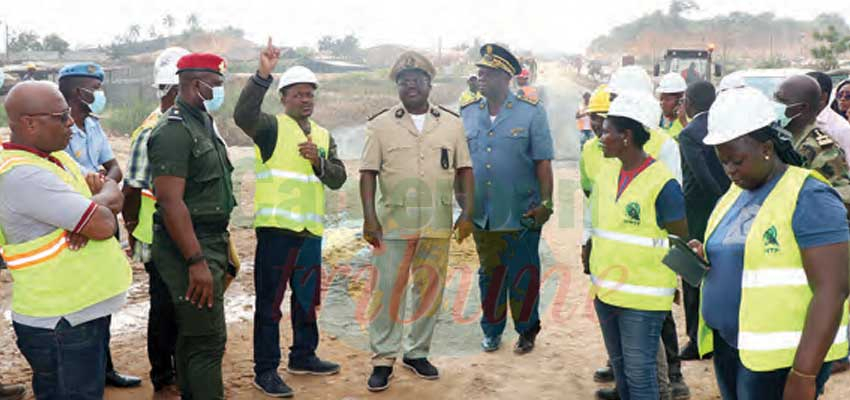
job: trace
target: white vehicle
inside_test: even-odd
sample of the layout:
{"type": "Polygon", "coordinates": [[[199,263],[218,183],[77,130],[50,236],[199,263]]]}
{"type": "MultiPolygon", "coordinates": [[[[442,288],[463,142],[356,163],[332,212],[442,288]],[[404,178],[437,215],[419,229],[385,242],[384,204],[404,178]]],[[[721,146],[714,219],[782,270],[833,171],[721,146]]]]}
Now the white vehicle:
{"type": "Polygon", "coordinates": [[[742,81],[745,85],[759,90],[771,99],[774,99],[774,94],[783,81],[792,76],[797,75],[805,74],[813,70],[806,69],[786,68],[781,69],[750,69],[733,72],[723,78],[718,86],[718,90],[725,89],[729,86],[733,87],[742,81]]]}

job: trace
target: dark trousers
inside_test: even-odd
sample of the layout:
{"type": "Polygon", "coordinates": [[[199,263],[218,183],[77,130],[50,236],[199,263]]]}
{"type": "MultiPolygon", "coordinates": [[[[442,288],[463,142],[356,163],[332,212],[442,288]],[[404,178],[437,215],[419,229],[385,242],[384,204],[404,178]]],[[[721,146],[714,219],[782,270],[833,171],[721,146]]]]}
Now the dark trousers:
{"type": "Polygon", "coordinates": [[[150,300],[149,317],[147,329],[147,349],[149,361],[151,365],[150,377],[155,390],[160,390],[166,385],[174,383],[176,375],[175,352],[177,337],[177,327],[174,306],[167,288],[153,262],[145,263],[145,269],[149,275],[149,292],[150,300]]]}
{"type": "Polygon", "coordinates": [[[37,400],[99,400],[103,398],[105,382],[103,372],[106,367],[106,356],[109,334],[109,320],[107,316],[73,327],[63,318],[53,330],[36,328],[13,323],[17,338],[17,345],[33,370],[32,386],[37,400]]]}
{"type": "Polygon", "coordinates": [[[686,324],[686,332],[691,342],[695,344],[698,343],[697,334],[698,330],[700,295],[700,287],[694,287],[684,281],[682,285],[683,291],[683,302],[686,324]]]}
{"type": "Polygon", "coordinates": [[[490,337],[501,336],[506,326],[506,315],[509,307],[516,332],[522,334],[539,327],[539,295],[541,278],[539,253],[538,249],[541,231],[537,230],[530,230],[523,232],[497,232],[476,230],[473,234],[480,260],[479,283],[482,310],[481,327],[485,336],[490,337]]]}
{"type": "Polygon", "coordinates": [[[672,312],[668,312],[664,320],[662,327],[661,336],[668,366],[668,376],[671,382],[682,380],[681,365],[681,361],[679,355],[678,337],[677,335],[675,321],[673,317],[672,312]]]}
{"type": "Polygon", "coordinates": [[[297,365],[314,357],[319,343],[319,333],[317,321],[316,308],[320,302],[321,276],[321,238],[298,236],[288,231],[272,228],[258,228],[256,232],[257,240],[254,275],[256,294],[254,322],[254,348],[255,374],[260,375],[269,371],[276,371],[281,361],[279,326],[282,316],[281,305],[288,284],[292,292],[290,306],[293,340],[289,355],[289,365],[297,365]]]}
{"type": "MultiPolygon", "coordinates": [[[[787,368],[766,372],[757,372],[747,369],[742,363],[737,349],[731,346],[715,330],[714,335],[714,353],[713,360],[716,378],[722,400],[782,400],[785,384],[791,368],[787,368]]],[[[816,377],[817,394],[822,394],[824,386],[830,375],[831,367],[831,362],[826,362],[816,377]]]]}
{"type": "Polygon", "coordinates": [[[184,297],[189,285],[188,267],[182,254],[161,225],[155,225],[152,255],[157,270],[168,289],[174,308],[178,336],[175,351],[176,373],[182,399],[203,400],[224,400],[224,387],[222,375],[222,363],[227,337],[224,309],[224,284],[225,272],[228,261],[228,232],[217,230],[205,230],[196,228],[195,232],[213,279],[213,295],[214,303],[212,308],[195,306],[184,297]]]}

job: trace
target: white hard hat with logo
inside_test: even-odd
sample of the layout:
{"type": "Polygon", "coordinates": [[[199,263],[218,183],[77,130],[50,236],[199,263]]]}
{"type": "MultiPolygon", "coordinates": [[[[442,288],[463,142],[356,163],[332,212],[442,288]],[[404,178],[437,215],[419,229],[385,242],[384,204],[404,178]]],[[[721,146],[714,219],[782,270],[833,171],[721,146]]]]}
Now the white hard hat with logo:
{"type": "Polygon", "coordinates": [[[652,94],[652,80],[647,72],[641,67],[634,65],[618,68],[611,77],[608,86],[609,92],[617,95],[627,91],[643,92],[652,94]]]}
{"type": "Polygon", "coordinates": [[[687,84],[684,78],[680,74],[673,72],[666,74],[661,78],[658,88],[656,90],[656,94],[665,94],[682,93],[687,90],[687,84]]]}
{"type": "Polygon", "coordinates": [[[187,50],[180,47],[170,47],[161,52],[155,61],[154,70],[154,80],[153,87],[156,88],[161,85],[175,85],[179,83],[179,78],[177,75],[177,62],[181,57],[191,53],[187,50]]]}
{"type": "Polygon", "coordinates": [[[736,88],[741,88],[747,86],[746,82],[741,75],[728,75],[722,78],[716,90],[718,94],[726,90],[736,88]]]}
{"type": "Polygon", "coordinates": [[[282,89],[293,84],[304,83],[312,84],[314,87],[318,87],[318,81],[316,75],[308,68],[301,66],[293,66],[286,70],[279,79],[278,90],[282,89]]]}
{"type": "Polygon", "coordinates": [[[645,126],[648,130],[657,125],[661,117],[661,110],[658,102],[650,93],[639,91],[627,91],[621,93],[613,100],[607,113],[608,117],[615,116],[628,118],[636,121],[645,126]]]}
{"type": "Polygon", "coordinates": [[[784,106],[769,99],[759,90],[749,87],[735,87],[724,90],[720,93],[711,107],[708,114],[708,134],[703,140],[706,145],[717,145],[726,143],[772,124],[777,118],[777,110],[784,110],[784,106]]]}

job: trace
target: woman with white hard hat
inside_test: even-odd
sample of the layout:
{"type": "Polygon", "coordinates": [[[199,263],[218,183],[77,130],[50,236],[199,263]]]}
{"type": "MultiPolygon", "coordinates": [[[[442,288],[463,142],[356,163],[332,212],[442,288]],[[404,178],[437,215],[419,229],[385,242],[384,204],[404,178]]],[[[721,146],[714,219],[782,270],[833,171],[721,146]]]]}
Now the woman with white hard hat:
{"type": "Polygon", "coordinates": [[[668,249],[667,234],[687,235],[683,192],[667,166],[657,161],[642,148],[650,138],[649,128],[656,124],[660,116],[658,101],[648,92],[625,91],[619,94],[610,105],[600,141],[605,158],[617,158],[620,163],[608,163],[606,169],[597,176],[591,195],[593,226],[593,249],[590,256],[590,270],[595,296],[595,307],[621,399],[659,399],[659,389],[656,365],[662,325],[667,313],[671,310],[677,283],[676,274],[661,263],[668,249]]]}
{"type": "Polygon", "coordinates": [[[788,141],[772,127],[776,118],[775,105],[755,88],[729,88],[721,93],[709,111],[707,144],[714,146],[726,173],[734,183],[717,204],[709,220],[705,236],[707,245],[692,240],[691,246],[712,264],[703,281],[698,348],[701,356],[712,352],[717,382],[723,399],[815,399],[829,376],[830,362],[847,355],[847,344],[848,248],[848,229],[845,208],[839,196],[817,172],[796,167],[800,160],[788,141]]]}

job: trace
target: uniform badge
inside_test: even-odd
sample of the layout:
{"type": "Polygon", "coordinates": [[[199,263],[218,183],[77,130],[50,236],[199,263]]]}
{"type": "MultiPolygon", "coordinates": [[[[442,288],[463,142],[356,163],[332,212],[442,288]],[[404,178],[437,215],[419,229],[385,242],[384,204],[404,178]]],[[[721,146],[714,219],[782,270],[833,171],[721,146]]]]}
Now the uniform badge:
{"type": "Polygon", "coordinates": [[[627,219],[624,222],[631,225],[639,225],[641,221],[641,209],[640,205],[636,202],[631,202],[626,206],[625,211],[627,219]]]}
{"type": "Polygon", "coordinates": [[[222,60],[218,67],[220,73],[224,74],[226,72],[227,68],[226,61],[222,60]]]}
{"type": "Polygon", "coordinates": [[[513,104],[511,103],[513,102],[507,102],[506,104],[506,108],[508,109],[512,109],[513,104]]]}
{"type": "Polygon", "coordinates": [[[512,128],[511,133],[512,136],[516,136],[521,133],[526,129],[523,128],[512,128]]]}
{"type": "Polygon", "coordinates": [[[405,113],[404,109],[400,108],[395,112],[396,119],[397,118],[401,118],[403,117],[405,113]]]}
{"type": "Polygon", "coordinates": [[[778,240],[778,232],[775,226],[771,225],[763,234],[763,239],[765,250],[765,254],[769,254],[776,253],[780,251],[780,246],[778,240]]]}
{"type": "Polygon", "coordinates": [[[409,56],[406,60],[405,63],[405,67],[409,68],[413,68],[416,67],[416,61],[414,57],[413,56],[409,56]]]}
{"type": "Polygon", "coordinates": [[[95,74],[97,70],[96,66],[90,64],[90,65],[87,66],[87,73],[91,74],[95,74]]]}

